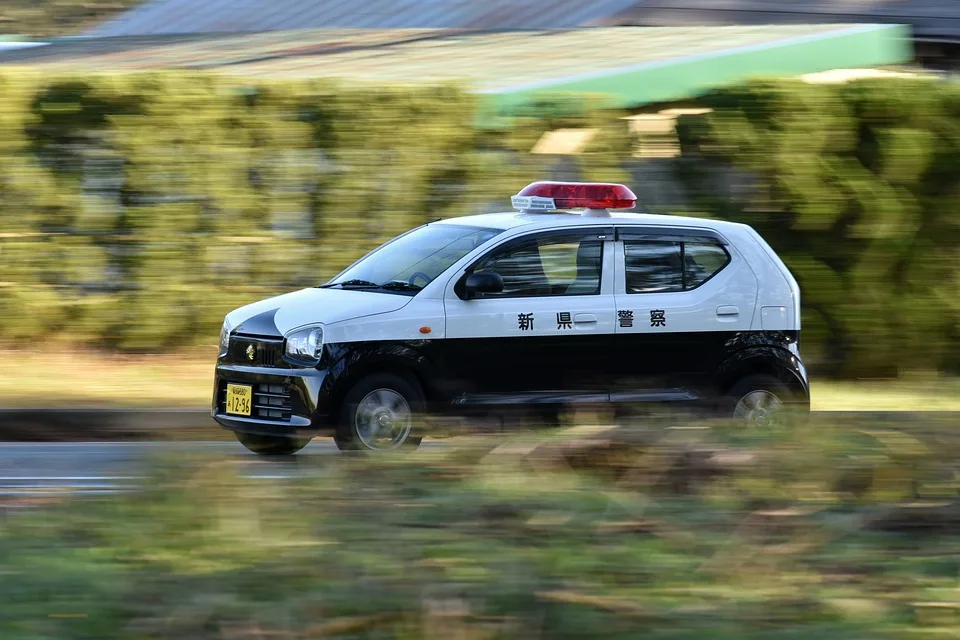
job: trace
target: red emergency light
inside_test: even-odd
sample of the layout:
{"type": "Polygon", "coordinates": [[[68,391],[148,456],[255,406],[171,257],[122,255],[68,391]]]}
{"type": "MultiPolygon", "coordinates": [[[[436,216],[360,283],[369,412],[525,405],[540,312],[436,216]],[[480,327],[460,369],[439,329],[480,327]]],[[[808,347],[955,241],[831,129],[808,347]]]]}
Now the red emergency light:
{"type": "Polygon", "coordinates": [[[629,209],[636,206],[637,197],[629,188],[621,184],[538,181],[530,184],[512,198],[512,203],[515,208],[526,211],[551,211],[561,209],[590,209],[594,210],[611,209],[629,209]]]}

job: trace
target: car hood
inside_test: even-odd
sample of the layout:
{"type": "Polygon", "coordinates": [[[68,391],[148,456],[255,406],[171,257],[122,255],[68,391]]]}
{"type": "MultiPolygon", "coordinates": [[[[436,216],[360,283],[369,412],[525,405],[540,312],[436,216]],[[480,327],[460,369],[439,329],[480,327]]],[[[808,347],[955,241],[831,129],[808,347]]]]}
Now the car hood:
{"type": "Polygon", "coordinates": [[[411,296],[355,290],[308,288],[255,302],[236,309],[225,316],[234,332],[258,335],[279,336],[297,327],[315,323],[329,324],[361,317],[392,312],[402,308],[412,300],[411,296]]]}

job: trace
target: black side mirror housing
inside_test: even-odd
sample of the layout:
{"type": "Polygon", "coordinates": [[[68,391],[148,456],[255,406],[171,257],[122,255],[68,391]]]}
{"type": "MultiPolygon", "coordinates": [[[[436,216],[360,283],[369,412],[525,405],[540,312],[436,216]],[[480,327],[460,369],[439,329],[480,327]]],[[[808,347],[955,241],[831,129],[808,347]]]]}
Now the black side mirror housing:
{"type": "Polygon", "coordinates": [[[464,291],[467,299],[473,299],[477,294],[484,293],[499,293],[503,291],[504,285],[502,276],[496,272],[486,271],[487,272],[472,273],[468,275],[464,283],[464,291]]]}

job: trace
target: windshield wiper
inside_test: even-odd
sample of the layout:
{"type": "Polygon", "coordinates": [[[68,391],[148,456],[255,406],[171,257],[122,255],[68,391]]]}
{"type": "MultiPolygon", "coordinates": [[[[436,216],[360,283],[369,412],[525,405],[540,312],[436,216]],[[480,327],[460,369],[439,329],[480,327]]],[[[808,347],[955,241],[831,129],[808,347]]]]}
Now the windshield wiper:
{"type": "Polygon", "coordinates": [[[376,283],[370,281],[358,279],[348,280],[319,286],[318,288],[329,288],[339,286],[342,288],[378,288],[381,286],[376,283]]]}
{"type": "Polygon", "coordinates": [[[423,287],[418,285],[412,284],[406,281],[398,280],[393,280],[380,284],[375,283],[371,281],[359,279],[352,279],[345,281],[322,285],[316,288],[325,288],[338,287],[350,289],[379,289],[397,291],[420,291],[423,287]]]}
{"type": "Polygon", "coordinates": [[[408,291],[419,291],[423,289],[423,287],[406,281],[398,280],[391,280],[380,285],[380,288],[387,290],[408,291]]]}

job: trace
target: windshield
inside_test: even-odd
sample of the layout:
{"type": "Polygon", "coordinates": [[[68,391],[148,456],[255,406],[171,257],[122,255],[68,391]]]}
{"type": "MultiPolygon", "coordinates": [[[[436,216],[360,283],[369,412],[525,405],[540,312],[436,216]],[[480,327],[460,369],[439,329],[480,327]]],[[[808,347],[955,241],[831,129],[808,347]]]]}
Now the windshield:
{"type": "Polygon", "coordinates": [[[374,289],[391,292],[407,293],[419,291],[460,259],[501,232],[502,230],[458,225],[449,225],[433,223],[419,227],[384,244],[348,268],[323,287],[374,289]]]}

